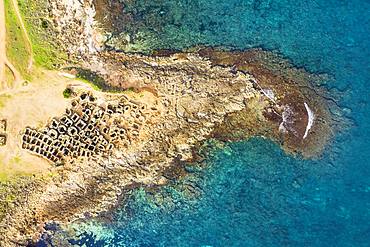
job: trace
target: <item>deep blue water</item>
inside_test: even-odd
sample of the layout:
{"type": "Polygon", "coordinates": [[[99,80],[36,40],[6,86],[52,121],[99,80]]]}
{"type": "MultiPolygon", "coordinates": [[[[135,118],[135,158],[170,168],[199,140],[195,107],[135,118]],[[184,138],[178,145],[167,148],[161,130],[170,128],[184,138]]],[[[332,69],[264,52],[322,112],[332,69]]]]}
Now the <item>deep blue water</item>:
{"type": "MultiPolygon", "coordinates": [[[[261,47],[275,51],[292,60],[294,64],[314,72],[325,72],[336,78],[325,85],[330,91],[341,92],[342,97],[338,103],[344,111],[345,116],[352,121],[352,126],[344,133],[338,134],[333,145],[329,146],[321,159],[313,161],[290,157],[283,153],[278,146],[267,140],[256,138],[245,142],[233,143],[209,156],[207,168],[196,171],[186,179],[173,186],[168,186],[156,192],[148,193],[143,190],[134,191],[127,204],[117,212],[116,222],[103,225],[107,232],[105,239],[86,240],[85,246],[370,246],[370,95],[370,0],[243,0],[159,1],[145,2],[140,6],[154,4],[169,12],[175,12],[180,16],[177,20],[175,33],[173,23],[168,23],[168,29],[152,33],[150,38],[168,46],[163,48],[182,48],[198,44],[231,46],[237,48],[261,47]],[[195,184],[196,198],[183,195],[187,184],[195,184]]],[[[154,14],[154,18],[160,18],[160,14],[154,14]]],[[[80,244],[85,242],[81,236],[80,244]]]]}

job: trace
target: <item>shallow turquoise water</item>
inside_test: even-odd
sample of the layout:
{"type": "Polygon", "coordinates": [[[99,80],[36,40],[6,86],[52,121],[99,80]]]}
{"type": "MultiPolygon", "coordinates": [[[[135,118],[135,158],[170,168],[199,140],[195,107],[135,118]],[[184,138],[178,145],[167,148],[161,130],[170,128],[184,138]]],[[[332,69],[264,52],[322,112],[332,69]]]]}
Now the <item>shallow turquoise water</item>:
{"type": "Polygon", "coordinates": [[[342,98],[338,103],[343,109],[346,116],[354,124],[344,133],[339,134],[320,160],[314,161],[305,161],[285,155],[278,146],[267,140],[256,138],[249,141],[230,144],[227,148],[215,152],[208,157],[209,168],[194,171],[192,175],[172,186],[168,186],[154,193],[146,193],[142,190],[134,191],[127,204],[116,212],[114,221],[103,225],[111,235],[99,240],[92,233],[75,240],[76,244],[90,246],[370,246],[370,105],[370,68],[369,64],[370,50],[370,2],[366,0],[339,1],[329,0],[249,0],[161,1],[137,1],[129,8],[140,8],[138,22],[143,20],[147,14],[163,27],[159,30],[150,26],[142,27],[143,31],[150,30],[153,48],[163,48],[182,49],[196,44],[223,45],[240,49],[259,47],[276,51],[292,60],[294,64],[314,72],[325,72],[336,78],[323,86],[341,94],[342,98]],[[193,185],[197,199],[184,196],[182,188],[189,184],[193,185]],[[167,203],[159,204],[158,198],[164,198],[167,203]],[[161,19],[164,11],[167,16],[166,23],[161,19]]]}

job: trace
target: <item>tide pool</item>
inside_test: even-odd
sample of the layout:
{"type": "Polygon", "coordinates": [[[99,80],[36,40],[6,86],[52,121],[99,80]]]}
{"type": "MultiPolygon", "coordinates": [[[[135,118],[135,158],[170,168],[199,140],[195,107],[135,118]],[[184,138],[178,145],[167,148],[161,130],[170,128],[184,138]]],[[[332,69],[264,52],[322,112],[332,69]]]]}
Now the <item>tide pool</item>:
{"type": "Polygon", "coordinates": [[[99,225],[99,233],[91,228],[80,228],[84,233],[69,242],[81,246],[370,246],[370,91],[369,87],[370,77],[370,2],[365,0],[340,1],[336,0],[249,0],[213,0],[191,1],[186,0],[168,1],[131,1],[126,4],[126,11],[134,14],[133,22],[120,30],[133,32],[134,39],[131,45],[126,47],[127,51],[150,52],[155,49],[185,49],[195,45],[220,46],[226,49],[243,49],[259,47],[277,52],[290,59],[296,66],[304,68],[314,73],[328,73],[333,79],[319,85],[340,96],[337,104],[343,109],[342,113],[351,123],[351,127],[337,134],[323,155],[316,160],[304,160],[286,155],[276,144],[262,138],[254,138],[248,141],[227,144],[224,148],[211,152],[207,158],[207,165],[201,169],[196,169],[187,178],[151,192],[140,189],[131,192],[131,196],[113,215],[113,221],[93,223],[99,225]]]}

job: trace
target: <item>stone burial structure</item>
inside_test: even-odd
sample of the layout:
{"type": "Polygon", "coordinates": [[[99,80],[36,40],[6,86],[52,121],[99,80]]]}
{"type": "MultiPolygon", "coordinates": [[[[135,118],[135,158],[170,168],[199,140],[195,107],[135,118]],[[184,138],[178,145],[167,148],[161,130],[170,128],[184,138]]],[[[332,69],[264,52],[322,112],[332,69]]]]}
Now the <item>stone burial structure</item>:
{"type": "Polygon", "coordinates": [[[145,121],[149,111],[144,103],[135,102],[122,94],[113,101],[107,102],[101,99],[99,100],[90,93],[83,92],[71,102],[71,108],[67,108],[64,114],[58,118],[53,118],[43,129],[38,130],[27,127],[22,136],[22,148],[44,158],[57,165],[61,165],[68,161],[84,158],[88,158],[97,155],[109,155],[110,151],[115,147],[123,147],[128,145],[132,139],[139,136],[141,127],[145,121]]]}

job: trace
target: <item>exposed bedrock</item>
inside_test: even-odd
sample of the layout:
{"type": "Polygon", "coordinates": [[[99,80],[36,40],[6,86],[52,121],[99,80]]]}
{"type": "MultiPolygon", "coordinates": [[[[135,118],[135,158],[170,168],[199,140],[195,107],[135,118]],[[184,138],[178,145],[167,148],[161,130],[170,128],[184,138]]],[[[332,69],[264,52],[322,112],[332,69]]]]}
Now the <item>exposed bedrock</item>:
{"type": "Polygon", "coordinates": [[[258,117],[255,113],[260,102],[253,100],[240,112],[228,115],[223,125],[216,129],[215,135],[224,140],[235,140],[252,135],[262,135],[279,142],[284,150],[290,153],[300,154],[307,158],[316,157],[322,153],[330,138],[333,134],[333,130],[340,126],[334,126],[337,122],[332,115],[329,108],[338,108],[336,104],[326,98],[328,92],[318,87],[324,80],[328,80],[327,75],[316,75],[295,67],[287,60],[273,53],[259,49],[254,49],[243,52],[231,52],[215,51],[211,49],[205,49],[198,52],[202,56],[208,58],[214,64],[225,66],[231,66],[236,70],[240,70],[253,76],[254,88],[260,92],[264,100],[268,100],[269,104],[262,110],[263,117],[258,117]],[[236,130],[231,133],[227,129],[234,127],[236,130]]]}
{"type": "Polygon", "coordinates": [[[4,219],[4,230],[5,235],[25,242],[27,238],[37,240],[45,222],[55,221],[63,224],[87,215],[96,216],[114,206],[126,188],[139,185],[156,185],[165,184],[168,179],[163,173],[180,161],[184,162],[193,161],[198,147],[207,139],[214,138],[224,141],[245,139],[251,136],[261,135],[278,141],[287,152],[299,153],[306,157],[312,157],[320,153],[331,134],[331,117],[327,109],[327,105],[317,92],[310,88],[312,83],[320,78],[294,68],[285,61],[271,53],[258,50],[242,52],[221,52],[208,49],[193,53],[159,54],[155,56],[132,55],[117,53],[102,53],[84,66],[104,79],[111,87],[134,88],[134,92],[125,93],[79,92],[71,101],[71,108],[67,109],[65,116],[54,116],[43,130],[25,130],[24,140],[25,148],[31,150],[33,137],[43,135],[39,145],[49,144],[46,151],[38,150],[38,154],[52,161],[63,161],[63,165],[54,169],[58,173],[51,182],[44,184],[42,188],[29,195],[29,200],[18,207],[4,219]],[[119,130],[123,130],[119,141],[114,141],[113,133],[120,134],[119,130]],[[315,117],[310,119],[305,104],[309,107],[315,117]],[[70,143],[78,143],[78,150],[74,150],[70,143]],[[94,102],[84,100],[91,97],[94,102]],[[96,134],[85,135],[89,131],[96,134]]]}
{"type": "Polygon", "coordinates": [[[12,246],[39,238],[46,222],[54,221],[64,225],[78,218],[97,216],[113,207],[129,188],[141,185],[150,186],[167,184],[169,170],[176,177],[181,170],[176,169],[177,163],[195,161],[198,148],[207,140],[214,138],[223,141],[247,139],[252,136],[264,136],[278,142],[287,152],[300,154],[305,157],[315,157],[321,153],[331,136],[335,121],[329,111],[329,103],[315,84],[323,78],[293,67],[289,62],[272,53],[257,49],[240,52],[228,52],[211,49],[201,49],[188,53],[161,51],[152,56],[102,51],[101,41],[105,39],[95,29],[93,1],[60,1],[50,0],[50,15],[54,18],[57,38],[63,41],[71,57],[80,61],[81,68],[103,79],[109,88],[134,89],[124,94],[89,91],[71,87],[73,94],[70,105],[63,116],[50,116],[50,121],[41,128],[30,126],[25,131],[20,142],[26,150],[59,165],[52,168],[54,178],[27,189],[27,200],[18,203],[3,219],[0,226],[0,246],[12,246]]]}
{"type": "MultiPolygon", "coordinates": [[[[149,57],[116,53],[103,53],[104,68],[94,64],[91,68],[104,77],[109,84],[121,87],[133,87],[144,90],[149,90],[162,95],[166,99],[177,99],[177,102],[185,102],[188,93],[193,98],[197,98],[208,89],[207,95],[211,97],[215,94],[212,90],[212,86],[208,81],[213,79],[218,81],[222,92],[229,94],[226,88],[228,84],[234,84],[233,77],[241,78],[248,82],[250,97],[243,99],[242,107],[237,111],[228,112],[223,121],[215,126],[210,136],[223,140],[239,140],[254,135],[261,135],[272,139],[280,143],[287,152],[300,154],[307,158],[319,155],[323,150],[331,135],[335,123],[328,107],[337,108],[335,104],[325,99],[327,93],[316,86],[328,78],[324,75],[315,75],[294,67],[285,59],[271,52],[255,49],[234,52],[220,51],[210,48],[205,48],[192,53],[175,53],[168,51],[158,51],[155,56],[149,57]],[[163,77],[174,83],[161,84],[163,77]],[[203,83],[202,90],[196,88],[197,83],[203,83]],[[214,71],[224,71],[219,75],[214,71]]],[[[189,106],[192,115],[202,114],[200,110],[189,106]]]]}

